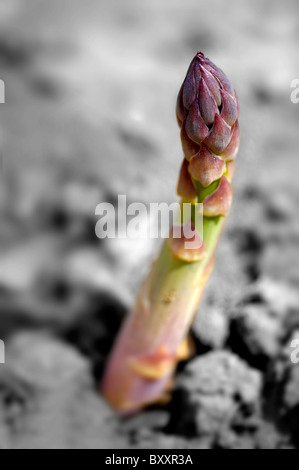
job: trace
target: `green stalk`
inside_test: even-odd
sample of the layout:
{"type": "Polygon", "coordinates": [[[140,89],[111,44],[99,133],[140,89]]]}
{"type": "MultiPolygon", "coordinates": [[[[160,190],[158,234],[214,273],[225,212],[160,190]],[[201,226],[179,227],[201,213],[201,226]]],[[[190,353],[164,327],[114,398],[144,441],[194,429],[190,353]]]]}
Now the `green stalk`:
{"type": "Polygon", "coordinates": [[[175,239],[171,232],[140,291],[132,314],[127,318],[114,347],[103,378],[102,389],[104,395],[113,408],[122,414],[132,413],[146,405],[160,400],[168,390],[179,360],[188,358],[189,352],[184,343],[200,302],[204,288],[212,270],[214,255],[232,200],[231,180],[234,172],[234,162],[239,146],[239,128],[238,121],[239,109],[237,97],[231,85],[223,73],[199,52],[192,62],[178,97],[177,115],[185,158],[181,170],[177,193],[183,198],[182,202],[190,202],[192,206],[191,220],[197,236],[203,243],[200,249],[186,248],[182,227],[187,221],[181,220],[181,240],[175,239]],[[200,209],[195,203],[202,203],[203,225],[202,235],[194,212],[200,209]]]}
{"type": "Polygon", "coordinates": [[[187,335],[196,313],[207,280],[211,270],[215,250],[226,217],[204,218],[203,223],[203,237],[206,247],[206,257],[201,261],[191,263],[176,259],[167,240],[158,259],[154,264],[147,280],[142,288],[133,312],[127,320],[110,359],[102,387],[103,392],[112,407],[122,414],[130,413],[158,400],[166,389],[175,371],[178,360],[187,358],[180,356],[180,346],[187,335]]]}

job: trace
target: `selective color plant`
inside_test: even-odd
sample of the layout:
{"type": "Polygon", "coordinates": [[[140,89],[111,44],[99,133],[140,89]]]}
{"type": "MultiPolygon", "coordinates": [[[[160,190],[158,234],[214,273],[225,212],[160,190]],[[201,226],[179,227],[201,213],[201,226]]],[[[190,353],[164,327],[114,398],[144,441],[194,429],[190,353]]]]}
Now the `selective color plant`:
{"type": "Polygon", "coordinates": [[[196,230],[196,211],[201,209],[203,213],[203,234],[197,249],[187,248],[182,224],[182,238],[175,238],[172,230],[158,259],[154,262],[149,274],[139,293],[135,306],[125,323],[115,344],[104,375],[102,386],[103,393],[113,408],[123,414],[131,413],[162,398],[172,382],[178,361],[188,358],[189,354],[187,336],[200,302],[204,287],[211,273],[216,246],[232,202],[232,188],[231,183],[235,167],[235,160],[239,146],[240,134],[238,121],[239,109],[237,95],[223,72],[201,53],[198,53],[192,61],[178,96],[177,107],[177,117],[180,128],[184,159],[180,173],[177,190],[182,199],[182,203],[188,202],[193,204],[191,224],[195,232],[194,237],[201,237],[196,230]]]}

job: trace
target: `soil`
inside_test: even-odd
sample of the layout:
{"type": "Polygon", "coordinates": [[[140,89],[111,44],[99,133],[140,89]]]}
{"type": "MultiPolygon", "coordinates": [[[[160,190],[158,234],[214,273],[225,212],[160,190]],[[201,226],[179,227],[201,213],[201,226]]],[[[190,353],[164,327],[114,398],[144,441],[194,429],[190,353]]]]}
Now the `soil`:
{"type": "Polygon", "coordinates": [[[167,0],[113,2],[106,0],[51,0],[2,0],[0,8],[0,77],[6,83],[6,104],[0,104],[3,141],[3,186],[0,219],[0,337],[6,345],[6,363],[0,365],[0,449],[114,449],[121,448],[184,449],[271,449],[299,447],[299,364],[292,362],[292,340],[299,340],[298,245],[298,129],[299,106],[290,101],[290,82],[299,75],[298,42],[298,2],[269,0],[245,2],[212,0],[208,2],[167,0]],[[171,202],[176,199],[175,186],[182,157],[174,110],[176,96],[191,58],[200,49],[227,72],[240,97],[242,143],[235,183],[234,206],[218,249],[215,269],[192,331],[195,348],[194,358],[179,367],[170,404],[152,407],[128,418],[118,418],[100,396],[99,383],[114,339],[153,258],[159,250],[159,240],[99,240],[95,235],[95,207],[101,202],[117,203],[117,194],[126,194],[129,202],[171,202]]]}

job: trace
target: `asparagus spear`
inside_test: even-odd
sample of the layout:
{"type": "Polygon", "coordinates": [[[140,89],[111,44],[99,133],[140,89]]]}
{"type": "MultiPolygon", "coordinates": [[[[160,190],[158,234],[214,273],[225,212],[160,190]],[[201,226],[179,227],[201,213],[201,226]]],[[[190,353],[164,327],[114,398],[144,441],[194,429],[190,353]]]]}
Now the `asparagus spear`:
{"type": "Polygon", "coordinates": [[[173,377],[178,361],[188,356],[188,349],[184,343],[201,299],[204,287],[211,273],[216,246],[232,202],[232,192],[231,181],[234,173],[235,161],[239,146],[240,134],[238,121],[239,109],[237,95],[223,72],[201,53],[198,53],[192,61],[178,96],[177,107],[177,118],[181,131],[181,137],[184,157],[177,188],[178,195],[182,197],[182,202],[203,203],[203,242],[200,249],[194,250],[186,249],[183,229],[181,240],[176,239],[171,232],[158,259],[154,263],[146,280],[140,291],[133,311],[126,321],[115,344],[103,378],[102,389],[104,395],[115,410],[122,414],[129,414],[161,398],[173,377]]]}

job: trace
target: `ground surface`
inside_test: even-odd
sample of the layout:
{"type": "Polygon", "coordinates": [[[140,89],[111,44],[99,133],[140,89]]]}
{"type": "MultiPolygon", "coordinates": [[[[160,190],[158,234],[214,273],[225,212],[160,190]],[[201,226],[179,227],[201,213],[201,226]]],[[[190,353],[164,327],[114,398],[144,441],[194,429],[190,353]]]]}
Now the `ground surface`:
{"type": "Polygon", "coordinates": [[[298,107],[290,102],[290,82],[299,75],[298,43],[299,33],[297,1],[241,1],[157,0],[114,2],[106,0],[51,0],[0,0],[0,76],[6,83],[6,105],[0,105],[3,140],[2,187],[0,225],[0,338],[6,342],[6,365],[0,365],[0,448],[206,448],[290,448],[299,446],[299,366],[291,363],[291,341],[299,337],[298,284],[299,199],[298,182],[298,107]],[[203,51],[227,73],[240,94],[242,142],[235,184],[235,204],[218,252],[216,267],[194,327],[196,356],[179,371],[172,402],[168,406],[152,408],[126,420],[119,420],[102,400],[97,388],[109,349],[154,254],[160,249],[156,242],[112,240],[101,242],[94,235],[96,204],[106,201],[115,203],[117,194],[126,194],[129,202],[170,202],[175,199],[175,184],[182,156],[174,114],[175,99],[189,62],[198,49],[203,51]]]}

